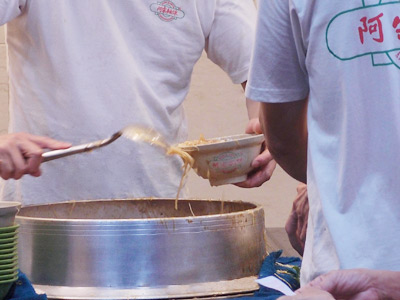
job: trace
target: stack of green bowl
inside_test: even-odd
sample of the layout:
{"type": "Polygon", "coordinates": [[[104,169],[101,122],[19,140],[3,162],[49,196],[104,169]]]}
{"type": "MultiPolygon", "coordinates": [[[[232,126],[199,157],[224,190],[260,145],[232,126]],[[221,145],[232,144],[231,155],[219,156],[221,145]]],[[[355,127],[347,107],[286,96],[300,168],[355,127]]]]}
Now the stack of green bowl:
{"type": "Polygon", "coordinates": [[[0,201],[0,300],[3,300],[7,295],[13,284],[18,278],[18,253],[17,249],[18,229],[19,225],[15,225],[15,217],[21,206],[21,204],[17,202],[6,202],[0,201]]]}
{"type": "Polygon", "coordinates": [[[18,278],[18,264],[17,237],[19,224],[14,226],[4,227],[0,227],[0,299],[4,299],[10,289],[12,285],[18,278]]]}

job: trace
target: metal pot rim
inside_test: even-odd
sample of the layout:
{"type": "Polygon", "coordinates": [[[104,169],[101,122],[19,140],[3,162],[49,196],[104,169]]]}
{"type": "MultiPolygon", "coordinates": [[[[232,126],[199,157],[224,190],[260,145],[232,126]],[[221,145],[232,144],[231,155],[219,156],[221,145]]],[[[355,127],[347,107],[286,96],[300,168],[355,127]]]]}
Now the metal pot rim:
{"type": "MultiPolygon", "coordinates": [[[[172,221],[177,222],[190,220],[195,221],[198,219],[204,220],[208,220],[226,218],[234,216],[241,216],[245,212],[251,210],[257,213],[264,210],[261,205],[241,200],[230,200],[208,199],[203,199],[190,198],[186,199],[178,199],[178,206],[180,201],[196,201],[211,202],[215,201],[220,202],[226,202],[233,203],[238,202],[254,206],[242,211],[209,215],[190,216],[178,217],[166,217],[142,219],[143,218],[121,219],[76,219],[54,218],[45,218],[25,216],[19,216],[17,213],[16,220],[27,221],[32,220],[39,221],[44,223],[51,222],[64,223],[62,222],[87,224],[100,221],[104,223],[133,223],[147,222],[151,223],[154,222],[172,221]]],[[[73,200],[55,203],[51,203],[38,205],[30,205],[24,207],[34,207],[46,205],[51,205],[66,204],[75,202],[86,203],[92,202],[113,201],[140,200],[158,200],[175,201],[175,198],[160,198],[151,197],[147,198],[140,198],[118,199],[104,199],[82,200],[73,200]]]]}

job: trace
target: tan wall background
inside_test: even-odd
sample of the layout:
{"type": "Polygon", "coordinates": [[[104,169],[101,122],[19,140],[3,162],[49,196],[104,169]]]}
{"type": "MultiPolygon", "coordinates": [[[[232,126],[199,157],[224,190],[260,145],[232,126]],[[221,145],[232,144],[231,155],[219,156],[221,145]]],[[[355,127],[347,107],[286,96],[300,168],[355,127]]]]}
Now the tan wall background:
{"type": "MultiPolygon", "coordinates": [[[[247,123],[247,116],[244,93],[240,85],[233,85],[227,75],[218,67],[208,60],[205,53],[195,67],[190,92],[184,105],[186,110],[189,127],[189,139],[197,139],[202,132],[208,138],[242,133],[247,123]]],[[[282,228],[290,211],[293,200],[296,194],[297,182],[289,177],[281,168],[277,167],[271,180],[259,188],[243,189],[230,185],[211,187],[207,181],[199,177],[191,170],[187,184],[191,197],[197,198],[252,201],[264,206],[266,217],[266,226],[273,229],[278,227],[278,245],[285,239],[282,228]]],[[[6,49],[4,39],[4,30],[0,26],[0,133],[7,133],[8,111],[8,81],[6,69],[6,49]]]]}
{"type": "Polygon", "coordinates": [[[5,42],[4,31],[3,27],[0,27],[0,134],[7,132],[8,114],[8,79],[6,69],[6,49],[5,42]]]}

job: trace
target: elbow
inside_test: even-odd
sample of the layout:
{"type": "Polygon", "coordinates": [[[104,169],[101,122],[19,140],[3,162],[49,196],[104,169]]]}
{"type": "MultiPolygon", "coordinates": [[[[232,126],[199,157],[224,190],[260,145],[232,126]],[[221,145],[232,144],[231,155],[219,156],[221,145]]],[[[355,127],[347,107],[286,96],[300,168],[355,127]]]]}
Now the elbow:
{"type": "Polygon", "coordinates": [[[291,152],[287,145],[284,143],[276,139],[274,139],[268,138],[266,142],[267,146],[267,147],[273,158],[277,161],[279,161],[285,158],[286,157],[290,156],[291,152]]]}
{"type": "Polygon", "coordinates": [[[283,142],[269,140],[267,142],[267,146],[270,153],[280,167],[289,175],[295,179],[306,184],[307,182],[307,147],[303,145],[291,146],[283,142]]]}

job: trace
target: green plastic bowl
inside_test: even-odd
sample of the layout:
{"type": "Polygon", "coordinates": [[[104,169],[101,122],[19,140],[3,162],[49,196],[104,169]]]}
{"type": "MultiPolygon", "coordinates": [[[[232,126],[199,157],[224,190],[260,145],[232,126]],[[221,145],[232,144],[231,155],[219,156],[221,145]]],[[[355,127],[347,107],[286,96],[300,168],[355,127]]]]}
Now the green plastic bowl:
{"type": "Polygon", "coordinates": [[[15,236],[8,238],[0,239],[0,245],[2,245],[10,243],[17,241],[18,236],[17,238],[17,236],[15,236]]]}
{"type": "Polygon", "coordinates": [[[12,273],[3,275],[0,275],[0,282],[3,281],[15,278],[16,277],[18,277],[18,270],[16,270],[12,273]]]}
{"type": "Polygon", "coordinates": [[[18,265],[15,265],[15,266],[9,269],[5,270],[0,270],[0,276],[5,275],[13,274],[16,271],[18,271],[18,265]]]}
{"type": "Polygon", "coordinates": [[[18,242],[16,239],[15,241],[8,243],[0,243],[0,250],[8,249],[16,247],[16,246],[18,242]]]}
{"type": "Polygon", "coordinates": [[[18,232],[18,230],[17,230],[13,232],[0,233],[0,240],[6,239],[7,238],[11,238],[17,236],[18,232]]]}
{"type": "Polygon", "coordinates": [[[13,259],[13,258],[17,257],[18,253],[19,252],[15,251],[10,253],[4,254],[0,254],[0,265],[2,261],[5,260],[13,259]]]}
{"type": "Polygon", "coordinates": [[[0,281],[0,285],[1,284],[7,283],[14,282],[18,279],[18,273],[16,276],[11,279],[3,280],[0,281]]]}
{"type": "Polygon", "coordinates": [[[5,270],[3,269],[5,268],[1,268],[3,266],[7,265],[12,264],[18,261],[18,257],[17,256],[10,259],[5,259],[0,261],[0,268],[1,269],[5,270]]]}
{"type": "Polygon", "coordinates": [[[4,271],[13,269],[16,266],[18,266],[18,261],[17,259],[11,263],[7,264],[0,265],[0,271],[4,271]]]}
{"type": "Polygon", "coordinates": [[[12,253],[17,251],[17,245],[13,245],[15,246],[11,246],[10,248],[0,249],[0,255],[12,253]]]}
{"type": "Polygon", "coordinates": [[[19,228],[19,224],[17,224],[12,226],[6,227],[0,227],[0,233],[5,233],[14,232],[19,228]]]}

